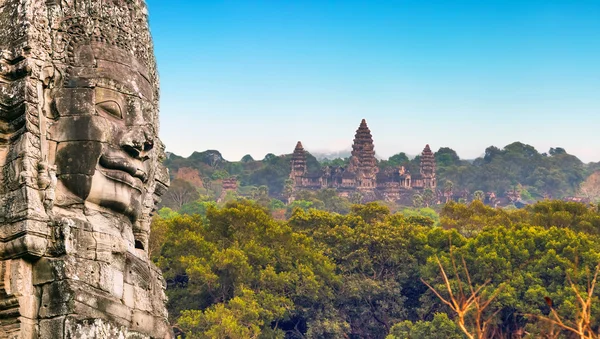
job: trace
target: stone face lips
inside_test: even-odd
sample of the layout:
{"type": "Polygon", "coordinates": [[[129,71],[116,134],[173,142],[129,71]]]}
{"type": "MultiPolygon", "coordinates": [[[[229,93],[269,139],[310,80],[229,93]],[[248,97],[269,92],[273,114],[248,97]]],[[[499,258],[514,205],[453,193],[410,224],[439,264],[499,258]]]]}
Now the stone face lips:
{"type": "Polygon", "coordinates": [[[160,272],[148,259],[147,248],[152,211],[169,184],[167,169],[160,164],[164,157],[164,146],[158,138],[158,81],[152,43],[148,27],[146,6],[143,0],[114,0],[96,1],[0,0],[0,312],[4,315],[0,327],[0,338],[168,338],[172,336],[167,320],[163,279],[160,272]]]}

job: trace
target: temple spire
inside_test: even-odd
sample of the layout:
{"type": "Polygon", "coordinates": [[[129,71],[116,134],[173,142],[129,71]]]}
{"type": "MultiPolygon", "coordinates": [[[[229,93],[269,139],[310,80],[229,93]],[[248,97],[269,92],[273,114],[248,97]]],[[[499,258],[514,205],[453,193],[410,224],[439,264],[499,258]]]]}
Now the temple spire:
{"type": "Polygon", "coordinates": [[[359,127],[356,132],[355,137],[353,141],[352,151],[352,155],[358,158],[361,167],[368,166],[374,166],[376,163],[374,145],[371,132],[367,124],[365,119],[362,119],[361,123],[359,127]]]}
{"type": "Polygon", "coordinates": [[[352,153],[351,170],[358,174],[359,187],[366,188],[371,188],[375,187],[375,178],[377,171],[377,162],[375,156],[374,145],[371,132],[365,119],[362,119],[361,123],[356,132],[352,148],[352,153]]]}
{"type": "Polygon", "coordinates": [[[431,149],[428,143],[424,149],[421,155],[420,164],[420,172],[423,179],[425,189],[426,188],[436,188],[436,166],[434,153],[431,150],[431,149]]]}
{"type": "Polygon", "coordinates": [[[302,176],[306,174],[307,169],[306,160],[306,153],[301,142],[298,141],[292,155],[291,166],[290,179],[294,180],[295,185],[300,185],[302,176]]]}

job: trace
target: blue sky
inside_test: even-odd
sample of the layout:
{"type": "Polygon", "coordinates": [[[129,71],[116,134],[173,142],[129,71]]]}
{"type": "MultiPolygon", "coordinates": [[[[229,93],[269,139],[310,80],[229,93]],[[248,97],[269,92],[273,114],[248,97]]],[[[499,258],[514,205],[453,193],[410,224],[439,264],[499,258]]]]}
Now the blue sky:
{"type": "Polygon", "coordinates": [[[299,139],[309,151],[335,151],[348,149],[361,119],[366,118],[374,137],[376,153],[385,158],[401,151],[417,155],[427,142],[436,150],[440,147],[452,147],[463,158],[476,158],[490,145],[502,147],[514,141],[529,143],[544,153],[551,147],[562,147],[587,162],[600,160],[600,1],[512,0],[485,0],[309,1],[261,1],[147,0],[161,80],[161,136],[169,151],[186,156],[195,151],[218,148],[228,160],[238,160],[247,153],[260,160],[267,153],[290,153],[299,139]]]}

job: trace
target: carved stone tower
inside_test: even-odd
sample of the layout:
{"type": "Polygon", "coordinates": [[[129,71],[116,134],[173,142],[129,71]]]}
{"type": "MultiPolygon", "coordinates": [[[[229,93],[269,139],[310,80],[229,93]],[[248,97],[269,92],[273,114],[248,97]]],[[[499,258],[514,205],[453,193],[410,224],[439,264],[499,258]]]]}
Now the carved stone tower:
{"type": "Polygon", "coordinates": [[[294,182],[295,187],[302,185],[302,178],[306,173],[307,169],[306,158],[306,154],[302,144],[299,140],[296,146],[292,155],[291,167],[290,180],[291,178],[294,182]]]}
{"type": "Polygon", "coordinates": [[[427,144],[424,149],[421,155],[420,164],[420,170],[421,178],[423,182],[423,188],[436,188],[437,184],[436,179],[436,167],[434,154],[431,150],[429,145],[427,144]]]}
{"type": "Polygon", "coordinates": [[[168,338],[172,336],[167,320],[163,279],[160,272],[149,260],[147,252],[151,214],[169,184],[167,170],[160,164],[164,156],[164,147],[158,137],[158,79],[144,0],[0,0],[0,315],[0,338],[20,339],[113,338],[168,338]]]}
{"type": "Polygon", "coordinates": [[[352,148],[351,159],[349,167],[349,171],[357,174],[357,188],[365,190],[371,190],[376,188],[376,175],[378,171],[372,136],[365,119],[363,119],[355,135],[352,148]]]}

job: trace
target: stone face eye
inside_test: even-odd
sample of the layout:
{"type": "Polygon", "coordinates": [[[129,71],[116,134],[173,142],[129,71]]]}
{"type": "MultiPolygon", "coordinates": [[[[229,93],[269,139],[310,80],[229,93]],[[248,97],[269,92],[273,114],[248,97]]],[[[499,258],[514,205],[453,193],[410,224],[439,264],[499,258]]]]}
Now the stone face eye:
{"type": "Polygon", "coordinates": [[[121,107],[117,102],[112,100],[107,100],[109,101],[104,101],[96,104],[96,107],[98,111],[109,114],[120,119],[124,116],[122,116],[122,111],[121,107]]]}

